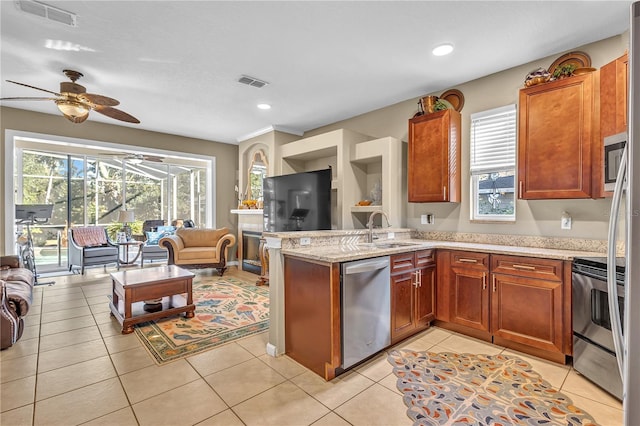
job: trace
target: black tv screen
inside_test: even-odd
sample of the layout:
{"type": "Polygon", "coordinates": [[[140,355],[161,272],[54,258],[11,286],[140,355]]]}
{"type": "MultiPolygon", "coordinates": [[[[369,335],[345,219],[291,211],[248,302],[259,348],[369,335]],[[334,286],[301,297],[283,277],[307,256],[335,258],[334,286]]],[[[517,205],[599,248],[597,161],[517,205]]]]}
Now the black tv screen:
{"type": "Polygon", "coordinates": [[[331,229],[331,181],[332,177],[331,168],[322,170],[270,177],[264,178],[263,183],[264,204],[263,208],[264,232],[278,232],[324,230],[331,229]]]}

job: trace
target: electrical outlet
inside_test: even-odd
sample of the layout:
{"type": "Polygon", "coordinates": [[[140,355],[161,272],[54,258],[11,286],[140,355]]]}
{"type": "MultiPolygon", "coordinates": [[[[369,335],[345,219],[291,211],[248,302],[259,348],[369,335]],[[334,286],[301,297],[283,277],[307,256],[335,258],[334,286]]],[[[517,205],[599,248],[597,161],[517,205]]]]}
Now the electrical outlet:
{"type": "Polygon", "coordinates": [[[309,245],[311,244],[311,240],[310,237],[304,237],[300,238],[300,245],[303,246],[309,245]]]}
{"type": "Polygon", "coordinates": [[[572,219],[570,215],[566,212],[563,212],[562,216],[561,217],[561,229],[570,230],[572,227],[572,219]]]}

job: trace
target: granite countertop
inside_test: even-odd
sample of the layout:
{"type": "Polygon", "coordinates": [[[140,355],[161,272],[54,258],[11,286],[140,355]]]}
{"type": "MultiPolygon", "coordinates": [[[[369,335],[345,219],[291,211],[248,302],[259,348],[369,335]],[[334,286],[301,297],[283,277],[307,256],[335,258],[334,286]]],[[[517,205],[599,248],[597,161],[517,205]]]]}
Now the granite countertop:
{"type": "Polygon", "coordinates": [[[282,249],[282,255],[329,263],[344,262],[426,249],[441,249],[473,251],[487,253],[544,258],[563,260],[571,260],[575,257],[595,257],[606,255],[600,252],[580,251],[532,247],[512,246],[492,244],[413,239],[393,239],[391,240],[376,240],[373,244],[359,243],[327,246],[301,247],[282,249]],[[394,244],[398,247],[379,247],[375,245],[394,244]]]}

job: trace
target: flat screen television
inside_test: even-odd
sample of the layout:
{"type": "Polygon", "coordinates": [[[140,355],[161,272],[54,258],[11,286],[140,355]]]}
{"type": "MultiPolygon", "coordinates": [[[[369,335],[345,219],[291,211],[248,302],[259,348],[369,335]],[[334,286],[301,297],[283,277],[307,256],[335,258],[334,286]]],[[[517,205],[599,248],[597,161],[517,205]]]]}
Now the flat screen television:
{"type": "Polygon", "coordinates": [[[330,168],[321,170],[263,178],[263,208],[264,232],[278,232],[324,230],[331,229],[331,186],[332,174],[330,168]]]}

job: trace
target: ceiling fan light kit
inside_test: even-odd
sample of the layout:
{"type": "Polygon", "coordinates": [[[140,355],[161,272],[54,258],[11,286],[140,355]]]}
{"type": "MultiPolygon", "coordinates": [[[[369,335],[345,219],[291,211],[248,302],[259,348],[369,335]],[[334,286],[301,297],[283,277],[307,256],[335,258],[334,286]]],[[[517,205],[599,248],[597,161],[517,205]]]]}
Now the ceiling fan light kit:
{"type": "Polygon", "coordinates": [[[58,93],[26,84],[8,80],[6,81],[19,85],[46,92],[57,96],[57,98],[23,97],[0,98],[0,100],[53,100],[64,117],[70,121],[77,124],[81,123],[87,120],[90,111],[92,110],[109,117],[118,120],[137,124],[141,122],[138,119],[123,111],[112,107],[120,104],[118,100],[109,97],[97,94],[86,93],[86,88],[75,82],[84,75],[77,71],[65,69],[63,72],[72,82],[60,82],[60,93],[58,93]]]}
{"type": "Polygon", "coordinates": [[[69,100],[57,100],[55,102],[58,108],[64,116],[66,118],[70,121],[77,124],[84,122],[88,117],[90,109],[83,104],[82,103],[69,100]]]}

